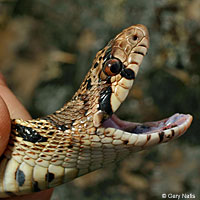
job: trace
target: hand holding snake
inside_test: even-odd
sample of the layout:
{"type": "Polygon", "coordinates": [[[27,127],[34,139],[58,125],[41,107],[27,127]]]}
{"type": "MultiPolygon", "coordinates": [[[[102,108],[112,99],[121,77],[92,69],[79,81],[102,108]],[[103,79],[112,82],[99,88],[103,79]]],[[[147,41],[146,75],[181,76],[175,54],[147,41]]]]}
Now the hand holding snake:
{"type": "MultiPolygon", "coordinates": [[[[0,156],[1,156],[6,148],[9,138],[10,133],[11,119],[9,118],[21,118],[25,120],[31,119],[30,115],[20,102],[18,100],[12,92],[7,86],[4,78],[0,73],[0,139],[0,156]]],[[[46,190],[39,193],[35,193],[23,196],[15,197],[14,198],[15,200],[20,199],[20,200],[24,200],[28,199],[29,200],[33,199],[42,200],[49,200],[51,195],[53,191],[53,189],[48,189],[50,190],[46,190]]]]}

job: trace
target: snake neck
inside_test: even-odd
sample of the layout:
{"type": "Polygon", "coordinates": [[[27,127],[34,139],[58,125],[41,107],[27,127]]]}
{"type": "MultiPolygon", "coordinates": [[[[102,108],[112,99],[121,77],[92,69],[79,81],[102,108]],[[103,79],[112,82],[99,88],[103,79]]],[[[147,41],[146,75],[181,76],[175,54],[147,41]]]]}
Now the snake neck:
{"type": "Polygon", "coordinates": [[[97,126],[94,125],[94,117],[99,110],[99,94],[98,87],[91,87],[90,92],[82,91],[86,88],[81,85],[80,89],[77,91],[70,101],[66,103],[63,107],[52,114],[48,115],[42,118],[48,121],[54,125],[59,129],[63,131],[68,130],[72,131],[77,132],[80,134],[84,133],[95,132],[97,128],[101,126],[101,123],[97,126]]]}

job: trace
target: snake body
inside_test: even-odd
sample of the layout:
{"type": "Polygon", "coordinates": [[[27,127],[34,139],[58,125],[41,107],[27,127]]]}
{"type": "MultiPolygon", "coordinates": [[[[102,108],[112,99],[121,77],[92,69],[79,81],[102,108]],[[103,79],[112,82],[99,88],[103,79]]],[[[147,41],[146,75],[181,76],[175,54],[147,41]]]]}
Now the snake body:
{"type": "Polygon", "coordinates": [[[127,96],[136,76],[143,58],[147,51],[149,44],[149,36],[146,27],[142,25],[134,25],[124,30],[108,43],[108,45],[97,53],[91,68],[87,74],[79,89],[74,95],[70,101],[57,111],[45,117],[25,121],[21,119],[16,119],[12,120],[12,129],[9,142],[6,150],[1,158],[0,169],[0,197],[7,197],[15,195],[21,195],[44,190],[64,183],[114,162],[117,162],[133,152],[139,151],[154,145],[172,140],[184,133],[191,124],[192,118],[190,115],[176,114],[169,118],[156,122],[150,122],[142,124],[123,121],[118,118],[114,113],[127,96]]]}

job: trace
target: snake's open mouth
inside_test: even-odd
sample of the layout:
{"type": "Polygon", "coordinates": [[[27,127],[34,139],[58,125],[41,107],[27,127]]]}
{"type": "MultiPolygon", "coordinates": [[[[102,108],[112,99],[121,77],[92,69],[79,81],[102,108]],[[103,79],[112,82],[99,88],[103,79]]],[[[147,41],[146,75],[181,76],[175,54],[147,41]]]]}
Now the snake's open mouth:
{"type": "Polygon", "coordinates": [[[113,114],[110,118],[105,121],[104,120],[103,126],[106,128],[114,128],[122,130],[126,132],[137,134],[145,134],[160,133],[164,131],[165,130],[173,129],[175,127],[180,127],[186,123],[188,123],[190,124],[192,120],[192,116],[188,114],[182,114],[176,113],[170,117],[159,121],[149,122],[142,123],[138,123],[126,121],[120,119],[115,115],[113,114]]]}

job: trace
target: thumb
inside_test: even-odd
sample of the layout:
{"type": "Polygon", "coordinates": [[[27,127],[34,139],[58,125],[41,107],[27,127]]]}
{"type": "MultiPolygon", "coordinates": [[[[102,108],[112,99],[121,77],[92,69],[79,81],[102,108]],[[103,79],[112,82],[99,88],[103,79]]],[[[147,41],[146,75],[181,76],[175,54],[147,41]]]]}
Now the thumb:
{"type": "Polygon", "coordinates": [[[0,72],[0,156],[1,156],[5,149],[7,145],[10,134],[11,126],[11,118],[16,118],[29,119],[31,118],[29,114],[23,106],[17,99],[10,89],[7,86],[5,82],[5,80],[2,74],[0,72]]]}
{"type": "Polygon", "coordinates": [[[9,112],[5,103],[1,96],[0,97],[0,156],[1,156],[5,149],[7,145],[10,133],[10,130],[11,124],[9,112]]]}

